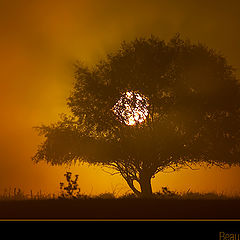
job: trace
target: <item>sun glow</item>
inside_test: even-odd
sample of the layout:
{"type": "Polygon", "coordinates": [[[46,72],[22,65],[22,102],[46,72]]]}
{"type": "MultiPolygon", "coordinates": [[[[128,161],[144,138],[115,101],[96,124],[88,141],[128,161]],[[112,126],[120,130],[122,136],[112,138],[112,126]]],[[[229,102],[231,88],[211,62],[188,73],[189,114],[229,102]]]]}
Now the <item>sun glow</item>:
{"type": "Polygon", "coordinates": [[[134,91],[128,91],[124,93],[123,93],[121,97],[113,107],[113,111],[117,116],[120,121],[125,123],[127,125],[132,126],[138,124],[136,123],[141,123],[145,121],[148,115],[148,109],[149,103],[148,105],[148,100],[146,97],[139,93],[134,91]]]}

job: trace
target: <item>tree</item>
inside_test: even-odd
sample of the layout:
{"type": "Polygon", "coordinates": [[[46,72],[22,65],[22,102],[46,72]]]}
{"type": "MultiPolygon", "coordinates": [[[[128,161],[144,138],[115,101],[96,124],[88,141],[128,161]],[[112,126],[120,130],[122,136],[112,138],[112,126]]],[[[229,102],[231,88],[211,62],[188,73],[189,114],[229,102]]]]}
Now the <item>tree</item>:
{"type": "Polygon", "coordinates": [[[177,35],[167,43],[157,37],[141,38],[128,43],[123,42],[119,50],[108,55],[91,68],[76,63],[75,83],[71,94],[67,101],[73,116],[62,115],[61,120],[49,126],[41,125],[38,129],[41,135],[45,135],[45,141],[40,145],[36,154],[32,159],[36,162],[44,160],[52,164],[58,164],[71,163],[77,160],[110,168],[114,170],[111,174],[120,173],[134,193],[139,196],[148,197],[152,195],[151,180],[157,173],[170,169],[175,170],[184,167],[192,167],[196,164],[205,164],[209,167],[215,165],[222,167],[226,166],[239,165],[240,147],[240,90],[239,83],[235,75],[235,71],[221,54],[199,43],[195,45],[189,41],[184,41],[177,35]],[[134,186],[135,180],[140,184],[140,191],[134,186]]]}

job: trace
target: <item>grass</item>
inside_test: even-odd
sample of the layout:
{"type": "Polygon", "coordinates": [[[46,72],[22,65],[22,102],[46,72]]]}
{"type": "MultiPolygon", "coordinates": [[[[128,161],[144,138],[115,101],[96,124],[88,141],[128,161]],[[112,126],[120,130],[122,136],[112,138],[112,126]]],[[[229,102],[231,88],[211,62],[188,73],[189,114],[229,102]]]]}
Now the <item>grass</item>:
{"type": "Polygon", "coordinates": [[[35,194],[31,192],[27,194],[19,189],[15,188],[6,190],[0,197],[0,219],[240,219],[240,196],[227,196],[223,194],[211,193],[203,193],[188,191],[179,193],[165,188],[158,192],[154,193],[152,198],[146,199],[137,198],[134,194],[126,194],[118,196],[112,192],[106,192],[98,195],[92,196],[79,193],[75,198],[60,194],[45,194],[40,191],[35,194]]]}
{"type": "Polygon", "coordinates": [[[3,193],[1,194],[0,195],[0,200],[4,200],[8,201],[11,200],[39,200],[50,199],[54,199],[58,197],[56,194],[50,194],[42,193],[41,189],[39,192],[38,192],[34,194],[32,190],[28,193],[26,193],[22,190],[19,188],[14,187],[16,188],[11,188],[5,189],[3,193]]]}
{"type": "MultiPolygon", "coordinates": [[[[125,194],[120,196],[116,196],[114,192],[108,192],[102,193],[98,195],[91,195],[81,194],[81,193],[76,196],[72,198],[62,192],[57,194],[43,193],[40,189],[40,191],[34,194],[32,190],[28,193],[24,193],[20,188],[8,188],[10,189],[5,189],[4,193],[0,194],[0,201],[3,200],[9,201],[10,200],[39,200],[62,199],[97,199],[95,200],[102,199],[135,199],[137,198],[134,194],[130,193],[125,194]]],[[[220,194],[213,192],[204,193],[189,191],[179,193],[175,191],[170,191],[167,187],[163,187],[161,191],[155,192],[153,195],[153,199],[180,200],[240,200],[240,195],[228,196],[222,193],[220,194]]]]}

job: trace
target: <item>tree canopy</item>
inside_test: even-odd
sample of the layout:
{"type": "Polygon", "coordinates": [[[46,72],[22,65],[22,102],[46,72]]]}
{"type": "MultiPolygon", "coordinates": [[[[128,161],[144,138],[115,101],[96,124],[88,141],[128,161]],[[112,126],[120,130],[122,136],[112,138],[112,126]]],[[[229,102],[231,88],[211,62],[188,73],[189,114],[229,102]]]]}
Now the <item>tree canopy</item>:
{"type": "Polygon", "coordinates": [[[45,136],[45,141],[40,145],[36,154],[32,159],[36,162],[44,160],[52,164],[59,164],[70,163],[77,160],[112,168],[124,178],[135,194],[142,196],[150,196],[152,192],[151,185],[151,179],[156,174],[168,168],[175,170],[182,167],[202,163],[212,166],[238,165],[240,153],[240,86],[233,67],[227,63],[226,58],[216,51],[200,43],[194,44],[187,40],[183,40],[177,35],[168,42],[161,40],[157,37],[142,38],[129,42],[123,42],[118,50],[109,54],[92,67],[76,64],[75,81],[73,89],[67,103],[72,112],[72,116],[63,115],[60,121],[49,126],[42,126],[38,127],[40,134],[45,136]],[[140,184],[140,191],[134,185],[134,180],[140,184]],[[135,118],[130,125],[127,117],[135,118]]]}

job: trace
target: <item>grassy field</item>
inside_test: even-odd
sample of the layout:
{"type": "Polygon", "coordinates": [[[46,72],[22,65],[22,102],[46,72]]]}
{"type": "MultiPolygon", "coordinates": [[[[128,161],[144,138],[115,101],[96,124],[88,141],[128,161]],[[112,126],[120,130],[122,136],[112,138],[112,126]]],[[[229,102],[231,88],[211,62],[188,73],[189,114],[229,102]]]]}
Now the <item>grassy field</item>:
{"type": "Polygon", "coordinates": [[[202,193],[194,193],[189,191],[181,194],[168,191],[155,193],[153,198],[149,199],[138,199],[131,194],[127,194],[116,198],[113,193],[105,193],[95,196],[79,195],[76,199],[71,199],[67,197],[39,193],[35,195],[25,194],[19,190],[16,190],[11,193],[0,195],[0,219],[240,219],[240,200],[239,196],[232,197],[228,197],[222,194],[210,193],[200,194],[202,193]]]}
{"type": "MultiPolygon", "coordinates": [[[[153,196],[154,199],[188,200],[240,200],[240,195],[234,195],[230,196],[223,193],[209,192],[206,193],[194,192],[190,190],[184,192],[170,191],[167,187],[163,187],[160,191],[154,193],[153,196]]],[[[64,191],[60,191],[54,194],[46,193],[42,191],[35,192],[31,191],[27,193],[18,188],[14,187],[16,188],[11,188],[5,189],[3,193],[0,194],[0,201],[19,200],[42,200],[65,199],[72,198],[64,191]]],[[[89,199],[134,199],[137,197],[132,193],[126,193],[119,196],[115,190],[111,191],[113,192],[108,192],[102,193],[98,195],[89,195],[81,193],[77,194],[75,198],[80,199],[78,200],[89,199]]]]}

